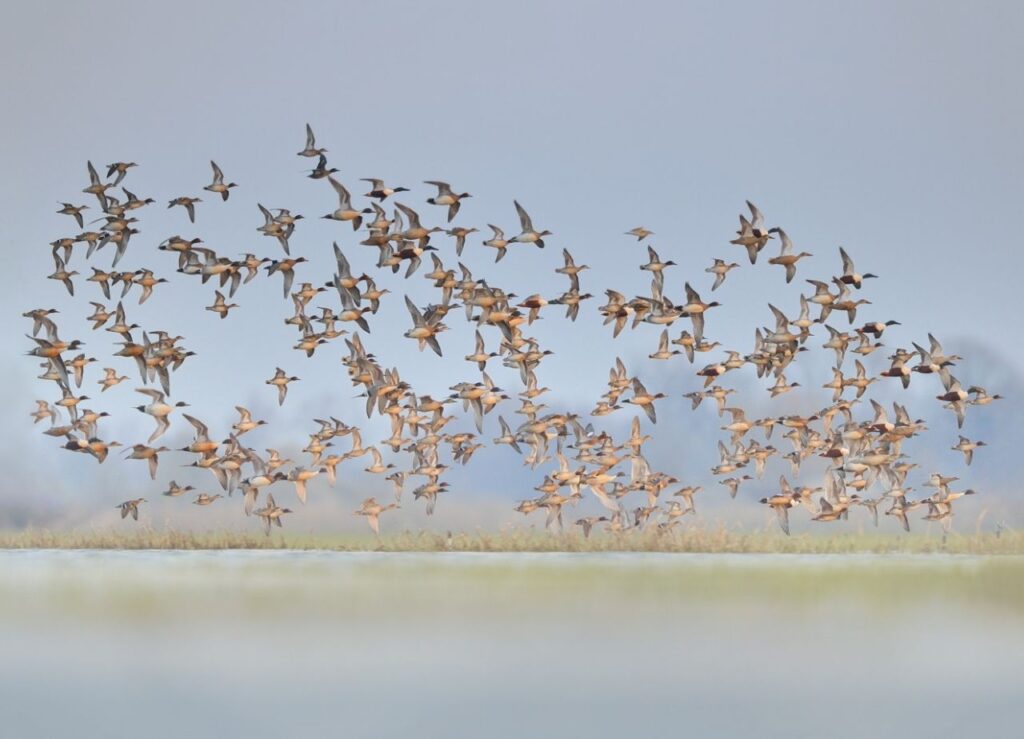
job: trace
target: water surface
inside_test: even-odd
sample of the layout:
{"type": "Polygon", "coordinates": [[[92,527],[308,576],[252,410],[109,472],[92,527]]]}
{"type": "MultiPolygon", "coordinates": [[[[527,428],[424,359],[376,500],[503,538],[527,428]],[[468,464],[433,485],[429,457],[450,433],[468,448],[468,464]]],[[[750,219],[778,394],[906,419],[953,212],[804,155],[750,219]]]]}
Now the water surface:
{"type": "Polygon", "coordinates": [[[538,737],[667,735],[797,737],[989,735],[1022,725],[1024,709],[1019,699],[1024,660],[1023,558],[916,555],[493,554],[260,551],[130,551],[0,550],[0,623],[3,635],[0,687],[7,736],[128,737],[342,735],[366,737],[538,737]]]}

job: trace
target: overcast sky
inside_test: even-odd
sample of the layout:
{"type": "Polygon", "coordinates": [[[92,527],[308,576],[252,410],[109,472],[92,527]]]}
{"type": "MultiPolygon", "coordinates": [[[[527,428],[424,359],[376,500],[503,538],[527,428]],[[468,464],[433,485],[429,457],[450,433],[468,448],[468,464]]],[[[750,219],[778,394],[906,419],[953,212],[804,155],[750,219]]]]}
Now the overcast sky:
{"type": "MultiPolygon", "coordinates": [[[[316,219],[337,206],[330,186],[303,178],[311,160],[297,158],[308,120],[351,191],[363,193],[359,177],[380,177],[413,190],[400,197],[431,225],[443,223],[443,210],[424,203],[433,192],[420,181],[439,178],[473,194],[455,222],[480,227],[493,222],[516,234],[515,197],[553,234],[545,251],[516,247],[499,266],[474,235],[462,260],[479,276],[516,293],[558,295],[568,282],[554,272],[563,246],[593,269],[582,275],[583,289],[596,295],[574,325],[552,310],[529,331],[555,353],[538,372],[557,409],[590,410],[617,354],[655,390],[673,394],[659,410],[663,434],[651,451],[669,473],[710,484],[719,422],[708,408],[693,415],[680,395],[699,386],[689,363],[648,363],[660,332],[650,325],[612,342],[594,312],[607,287],[635,296],[648,291],[644,249],[622,232],[641,224],[657,232],[650,243],[680,265],[667,272],[666,293],[679,300],[686,279],[711,300],[708,266],[715,256],[744,263],[713,296],[724,304],[709,315],[707,334],[727,347],[750,352],[754,327],[769,322],[768,301],[795,313],[803,278],[837,275],[842,244],[863,271],[882,275],[861,291],[870,301],[858,318],[902,321],[883,338],[887,349],[937,334],[951,351],[972,356],[959,370],[995,393],[1021,387],[1024,353],[1016,297],[1024,259],[1012,231],[1024,191],[1024,140],[1020,86],[1024,10],[1019,3],[860,3],[842,9],[819,3],[424,3],[180,3],[159,5],[105,2],[8,6],[0,31],[7,144],[0,148],[5,225],[3,392],[9,484],[0,496],[8,511],[54,500],[59,506],[105,506],[151,486],[143,462],[95,461],[65,452],[28,419],[34,397],[55,399],[53,387],[37,381],[21,311],[57,306],[63,338],[82,338],[98,361],[84,391],[97,398],[100,367],[114,366],[133,379],[85,405],[114,414],[103,435],[128,443],[145,440],[153,423],[135,411],[137,378],[130,360],[110,361],[109,334],[92,333],[83,319],[100,290],[78,277],[74,302],[52,280],[48,241],[79,232],[70,217],[54,214],[60,200],[91,205],[85,162],[138,161],[124,184],[158,204],[138,212],[141,222],[122,267],[148,267],[173,280],[140,309],[136,293],[125,299],[130,321],[180,334],[198,355],[173,377],[174,395],[223,434],[239,402],[273,424],[252,445],[294,447],[312,430],[309,418],[326,411],[366,426],[361,404],[338,362],[344,345],[331,342],[312,361],[288,348],[295,342],[277,275],[247,284],[235,298],[244,307],[222,322],[206,311],[214,289],[174,274],[175,261],[155,246],[169,235],[199,236],[220,254],[280,256],[276,242],[259,236],[257,202],[306,214],[293,237],[293,252],[312,260],[297,278],[320,284],[331,277],[331,240],[338,241],[357,269],[372,271],[374,254],[345,225],[316,219]],[[780,268],[746,264],[741,248],[728,245],[747,197],[814,257],[800,264],[800,279],[787,287],[780,268]],[[239,186],[226,204],[205,192],[212,157],[239,186]],[[300,377],[282,410],[265,384],[277,364],[300,377]],[[203,194],[195,225],[165,201],[182,194],[203,194]]],[[[397,366],[419,392],[440,395],[455,381],[478,379],[475,369],[460,358],[472,350],[472,327],[453,313],[443,361],[401,337],[409,322],[400,295],[436,302],[422,272],[409,280],[371,272],[392,294],[365,341],[385,366],[397,366]]],[[[1010,484],[1012,448],[993,417],[1015,413],[1019,400],[971,416],[964,431],[993,443],[967,475],[955,452],[956,427],[934,399],[939,383],[919,377],[909,396],[934,428],[927,459],[984,487],[1010,484]]],[[[523,476],[507,447],[480,452],[481,463],[455,475],[450,505],[491,492],[525,498],[542,475],[523,476]]],[[[828,394],[770,402],[756,381],[740,377],[745,406],[762,413],[822,407],[828,394]]],[[[829,379],[830,353],[819,350],[787,376],[815,388],[829,379]]],[[[189,437],[179,418],[164,441],[180,447],[189,437]]],[[[494,364],[494,379],[518,392],[516,375],[494,364]]],[[[451,240],[435,239],[447,266],[456,266],[451,240]]],[[[169,457],[158,485],[178,474],[179,457],[169,457]]],[[[368,443],[388,435],[376,419],[367,425],[368,443]]],[[[625,410],[608,420],[609,429],[629,424],[625,410]]],[[[347,498],[357,501],[365,483],[353,480],[347,498]]],[[[79,250],[71,267],[89,273],[79,250]]],[[[209,488],[208,475],[188,479],[209,488]]]]}

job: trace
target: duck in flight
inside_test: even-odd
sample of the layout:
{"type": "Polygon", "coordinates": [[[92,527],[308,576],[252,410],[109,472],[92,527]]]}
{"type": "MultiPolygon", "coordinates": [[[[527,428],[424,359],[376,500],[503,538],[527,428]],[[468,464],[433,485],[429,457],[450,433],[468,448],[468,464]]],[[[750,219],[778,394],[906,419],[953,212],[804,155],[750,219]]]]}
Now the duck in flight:
{"type": "Polygon", "coordinates": [[[78,206],[65,202],[61,202],[62,207],[56,213],[72,216],[76,221],[79,227],[80,228],[84,228],[84,223],[82,211],[88,209],[87,205],[78,206]]]}
{"type": "Polygon", "coordinates": [[[272,525],[282,526],[282,519],[283,515],[293,512],[290,509],[281,507],[277,505],[271,493],[268,493],[265,507],[254,510],[252,513],[263,520],[266,536],[270,535],[272,525]]]}
{"type": "Polygon", "coordinates": [[[212,159],[210,162],[213,172],[213,180],[210,185],[205,186],[203,189],[220,195],[223,201],[227,201],[229,197],[230,189],[238,186],[235,182],[225,183],[224,181],[225,177],[221,169],[212,159]]]}
{"type": "Polygon", "coordinates": [[[185,196],[180,196],[169,201],[168,208],[169,209],[176,206],[184,207],[191,223],[195,223],[195,205],[201,201],[202,198],[185,196]]]}
{"type": "Polygon", "coordinates": [[[374,212],[370,208],[358,209],[354,208],[351,203],[351,196],[348,190],[342,184],[328,174],[327,179],[331,184],[338,196],[339,204],[338,208],[333,212],[323,216],[321,218],[345,222],[351,222],[355,232],[362,226],[363,215],[374,212]]]}
{"type": "Polygon", "coordinates": [[[145,405],[137,406],[136,409],[151,416],[156,422],[156,428],[147,441],[150,444],[164,434],[170,425],[168,416],[177,408],[189,406],[181,400],[173,404],[167,402],[165,394],[160,391],[149,388],[137,388],[136,392],[145,395],[150,398],[151,402],[145,405]]]}
{"type": "Polygon", "coordinates": [[[739,266],[737,263],[726,263],[724,260],[716,258],[712,266],[705,269],[705,272],[710,273],[715,275],[715,280],[711,290],[714,291],[723,284],[729,271],[739,266]]]}
{"type": "Polygon", "coordinates": [[[138,498],[125,501],[115,506],[120,509],[121,517],[123,519],[127,518],[130,514],[134,521],[138,521],[139,509],[139,505],[144,502],[146,502],[146,498],[138,498]]]}
{"type": "Polygon", "coordinates": [[[275,370],[275,375],[270,379],[266,381],[266,384],[276,386],[278,393],[279,405],[283,405],[285,399],[287,394],[288,386],[289,382],[299,381],[300,377],[288,376],[286,372],[278,366],[275,370]]]}
{"type": "Polygon", "coordinates": [[[382,202],[388,197],[400,192],[408,192],[410,189],[403,187],[388,187],[382,179],[372,178],[361,178],[362,181],[371,183],[371,188],[369,192],[365,193],[366,197],[375,198],[382,202]]]}
{"type": "Polygon", "coordinates": [[[654,234],[654,232],[647,229],[641,226],[642,227],[636,227],[624,233],[636,237],[638,242],[642,241],[646,238],[654,234]]]}
{"type": "Polygon", "coordinates": [[[240,307],[235,303],[227,303],[224,295],[219,290],[215,290],[215,300],[212,306],[206,306],[205,310],[218,314],[221,319],[225,319],[231,309],[240,307]]]}
{"type": "Polygon", "coordinates": [[[746,249],[751,264],[755,264],[758,254],[772,237],[774,230],[766,228],[763,214],[749,199],[746,203],[750,213],[749,221],[744,214],[739,216],[740,228],[737,232],[737,237],[729,243],[742,246],[746,249]]]}
{"type": "Polygon", "coordinates": [[[111,178],[116,174],[116,178],[111,185],[115,187],[121,184],[129,169],[138,166],[135,162],[115,162],[108,165],[107,170],[107,179],[111,178]]]}
{"type": "Polygon", "coordinates": [[[520,220],[521,228],[521,233],[514,238],[510,239],[510,243],[531,243],[535,245],[539,248],[544,248],[545,244],[542,238],[551,234],[550,230],[538,231],[533,226],[531,218],[522,206],[517,201],[513,201],[520,220]]]}
{"type": "Polygon", "coordinates": [[[314,133],[309,123],[306,123],[306,141],[305,148],[296,155],[310,158],[315,157],[325,158],[324,157],[328,150],[325,148],[317,148],[314,133]]]}
{"type": "Polygon", "coordinates": [[[316,166],[307,176],[311,179],[321,179],[328,178],[339,171],[337,168],[332,168],[328,167],[327,160],[324,155],[320,155],[316,166]]]}
{"type": "Polygon", "coordinates": [[[379,536],[380,532],[379,523],[379,518],[381,514],[389,510],[396,509],[400,507],[397,502],[384,505],[377,502],[373,496],[364,500],[360,508],[355,511],[355,514],[366,517],[368,524],[375,534],[379,536]]]}
{"type": "Polygon", "coordinates": [[[448,206],[448,211],[447,220],[449,224],[458,213],[463,199],[473,197],[469,192],[456,193],[447,182],[433,180],[423,182],[438,188],[438,192],[436,196],[426,199],[428,204],[443,206],[448,206]]]}
{"type": "Polygon", "coordinates": [[[849,256],[843,247],[839,247],[840,254],[843,266],[843,274],[837,278],[841,282],[846,285],[850,285],[860,290],[864,280],[879,277],[871,273],[862,274],[857,273],[853,260],[849,256]]]}
{"type": "Polygon", "coordinates": [[[773,231],[779,235],[781,242],[780,254],[769,259],[769,264],[781,266],[785,267],[786,277],[786,284],[790,283],[796,274],[796,265],[799,260],[813,255],[807,252],[795,253],[792,242],[784,230],[776,227],[773,231]]]}

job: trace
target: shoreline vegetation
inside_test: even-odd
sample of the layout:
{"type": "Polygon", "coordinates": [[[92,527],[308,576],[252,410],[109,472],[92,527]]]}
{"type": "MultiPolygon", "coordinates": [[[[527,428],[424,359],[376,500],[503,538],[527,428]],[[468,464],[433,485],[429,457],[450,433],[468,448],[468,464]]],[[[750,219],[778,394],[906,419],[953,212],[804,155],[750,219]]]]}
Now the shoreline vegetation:
{"type": "Polygon", "coordinates": [[[786,554],[926,554],[1024,555],[1024,533],[1004,530],[998,533],[951,534],[946,537],[932,534],[891,535],[854,533],[834,535],[802,535],[789,537],[761,531],[747,532],[721,528],[693,529],[665,534],[654,531],[584,537],[577,533],[556,535],[534,530],[486,531],[455,531],[451,533],[405,531],[381,536],[316,534],[284,532],[267,538],[261,534],[226,531],[198,532],[144,529],[130,533],[110,530],[67,531],[36,529],[0,532],[0,549],[172,550],[294,550],[412,552],[495,552],[580,553],[621,552],[786,554]]]}

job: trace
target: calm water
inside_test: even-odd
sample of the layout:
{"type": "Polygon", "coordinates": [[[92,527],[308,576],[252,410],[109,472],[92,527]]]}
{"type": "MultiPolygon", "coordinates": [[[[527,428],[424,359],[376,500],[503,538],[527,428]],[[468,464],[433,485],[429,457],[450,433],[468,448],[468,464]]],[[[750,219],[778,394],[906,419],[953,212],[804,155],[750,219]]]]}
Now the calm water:
{"type": "Polygon", "coordinates": [[[687,733],[698,736],[789,737],[1013,735],[1023,725],[1024,621],[1018,599],[965,597],[963,584],[992,578],[986,558],[914,556],[428,554],[289,552],[146,552],[0,551],[0,700],[5,736],[155,737],[220,736],[496,737],[645,736],[687,733]]]}

